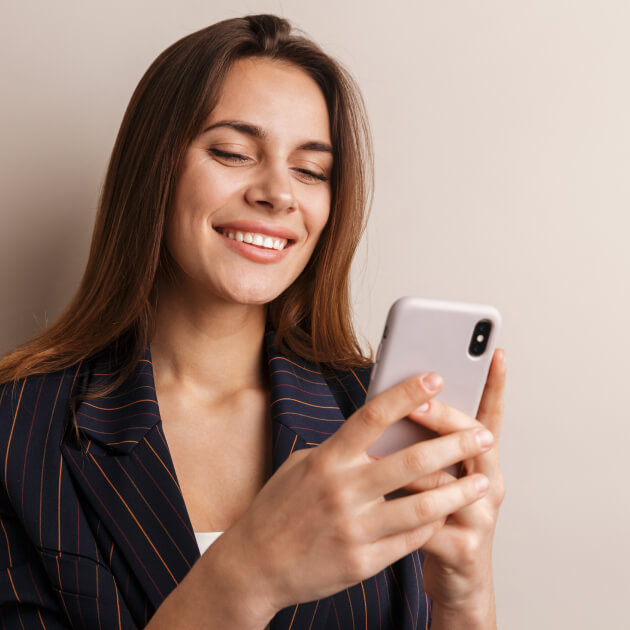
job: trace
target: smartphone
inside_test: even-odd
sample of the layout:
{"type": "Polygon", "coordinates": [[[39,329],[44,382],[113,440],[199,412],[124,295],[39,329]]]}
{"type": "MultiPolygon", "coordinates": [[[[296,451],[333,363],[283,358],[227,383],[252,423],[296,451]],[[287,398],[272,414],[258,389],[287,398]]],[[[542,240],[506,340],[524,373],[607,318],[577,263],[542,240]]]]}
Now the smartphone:
{"type": "MultiPolygon", "coordinates": [[[[366,400],[415,375],[430,371],[439,373],[444,378],[444,387],[436,399],[476,418],[501,324],[501,316],[497,309],[488,305],[426,299],[415,297],[401,297],[390,308],[371,374],[366,400]]],[[[436,433],[407,418],[403,418],[386,429],[379,438],[367,451],[367,455],[382,457],[425,439],[436,437],[436,433]]],[[[454,465],[445,470],[459,477],[460,465],[454,465]]],[[[395,496],[404,495],[405,491],[397,491],[395,496]]]]}

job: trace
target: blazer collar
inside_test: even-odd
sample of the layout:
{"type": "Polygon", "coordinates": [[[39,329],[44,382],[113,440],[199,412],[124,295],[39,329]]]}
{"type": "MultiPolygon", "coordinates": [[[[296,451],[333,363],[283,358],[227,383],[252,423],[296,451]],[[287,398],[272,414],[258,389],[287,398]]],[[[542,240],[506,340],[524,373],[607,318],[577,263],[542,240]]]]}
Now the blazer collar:
{"type": "MultiPolygon", "coordinates": [[[[108,533],[124,561],[155,608],[182,579],[200,556],[192,526],[161,425],[150,354],[148,349],[132,373],[118,389],[109,395],[80,402],[76,411],[77,421],[86,440],[87,455],[83,454],[70,441],[64,441],[61,446],[65,463],[89,506],[108,533]]],[[[286,357],[276,346],[274,331],[268,330],[265,335],[265,348],[271,388],[272,452],[274,473],[294,450],[317,446],[336,431],[345,419],[335,394],[316,366],[306,361],[286,357]]],[[[78,380],[74,393],[84,392],[88,386],[105,383],[116,376],[115,364],[105,356],[86,363],[82,379],[78,380]]],[[[293,617],[312,619],[312,603],[298,606],[287,618],[287,630],[293,617]]],[[[283,613],[277,616],[271,628],[278,630],[285,628],[283,613]]],[[[325,619],[322,608],[331,604],[323,599],[319,604],[318,618],[325,619]]],[[[111,549],[101,549],[101,556],[111,555],[111,549]]]]}
{"type": "MultiPolygon", "coordinates": [[[[307,445],[313,446],[319,444],[336,431],[345,418],[328,382],[314,364],[298,358],[288,358],[276,347],[274,330],[267,329],[264,343],[271,389],[271,421],[280,424],[297,435],[307,445]]],[[[133,371],[120,387],[111,394],[80,402],[76,411],[78,425],[83,435],[106,451],[122,455],[130,454],[147,433],[161,421],[155,387],[150,348],[147,349],[133,371]]],[[[75,389],[74,394],[85,392],[89,388],[109,382],[116,376],[116,365],[108,355],[101,355],[88,365],[75,389]]],[[[274,460],[274,472],[277,467],[274,460]]]]}

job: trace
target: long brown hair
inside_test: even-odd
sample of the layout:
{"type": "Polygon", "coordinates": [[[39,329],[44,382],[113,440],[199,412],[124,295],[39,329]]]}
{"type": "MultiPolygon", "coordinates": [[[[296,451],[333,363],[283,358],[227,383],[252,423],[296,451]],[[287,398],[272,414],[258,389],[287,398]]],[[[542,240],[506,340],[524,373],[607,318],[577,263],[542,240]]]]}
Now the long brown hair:
{"type": "Polygon", "coordinates": [[[273,15],[257,15],[223,21],[182,38],[163,52],[149,67],[131,98],[114,146],[99,203],[88,262],[76,295],[56,323],[0,360],[0,383],[14,381],[31,375],[64,369],[107,348],[120,349],[123,360],[117,385],[127,377],[151,340],[159,279],[172,270],[172,262],[163,243],[164,227],[185,152],[219,99],[223,82],[233,62],[244,57],[261,57],[291,62],[306,71],[321,88],[328,107],[334,155],[330,217],[309,263],[298,279],[269,305],[268,317],[283,348],[299,357],[340,370],[369,363],[363,355],[352,325],[349,278],[351,262],[365,226],[372,196],[373,164],[371,141],[364,103],[354,80],[344,68],[286,21],[273,15]]]}

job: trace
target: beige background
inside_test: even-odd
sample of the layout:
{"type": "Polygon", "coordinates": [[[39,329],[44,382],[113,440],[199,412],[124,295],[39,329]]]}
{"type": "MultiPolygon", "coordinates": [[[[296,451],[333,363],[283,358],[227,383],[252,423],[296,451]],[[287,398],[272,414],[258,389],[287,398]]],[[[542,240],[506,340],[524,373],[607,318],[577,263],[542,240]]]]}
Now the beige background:
{"type": "Polygon", "coordinates": [[[133,88],[153,58],[176,38],[220,19],[252,12],[276,12],[293,20],[350,67],[364,90],[376,143],[377,190],[368,238],[355,267],[356,322],[375,347],[390,301],[403,294],[492,302],[504,312],[503,340],[510,368],[503,446],[503,466],[508,488],[497,535],[495,559],[499,622],[505,629],[628,628],[626,596],[630,582],[630,502],[625,481],[630,434],[627,392],[630,335],[628,331],[630,249],[626,244],[630,230],[630,3],[624,0],[412,1],[367,4],[363,1],[274,2],[166,0],[90,2],[4,2],[0,42],[1,115],[0,352],[4,352],[58,316],[75,289],[85,263],[97,196],[117,129],[133,88]]]}

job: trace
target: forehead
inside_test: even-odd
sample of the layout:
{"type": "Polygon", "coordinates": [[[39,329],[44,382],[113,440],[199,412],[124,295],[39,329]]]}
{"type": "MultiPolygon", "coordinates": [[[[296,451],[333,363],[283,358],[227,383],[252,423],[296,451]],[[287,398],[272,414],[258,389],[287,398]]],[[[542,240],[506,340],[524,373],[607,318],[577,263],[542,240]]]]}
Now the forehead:
{"type": "Polygon", "coordinates": [[[276,136],[294,135],[304,139],[330,142],[329,117],[326,103],[323,94],[315,81],[301,68],[288,62],[256,58],[246,58],[234,62],[225,79],[217,105],[206,120],[209,125],[225,119],[242,121],[262,127],[271,137],[276,136]]]}

